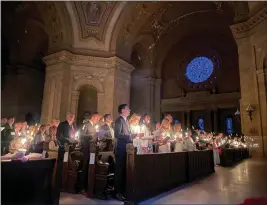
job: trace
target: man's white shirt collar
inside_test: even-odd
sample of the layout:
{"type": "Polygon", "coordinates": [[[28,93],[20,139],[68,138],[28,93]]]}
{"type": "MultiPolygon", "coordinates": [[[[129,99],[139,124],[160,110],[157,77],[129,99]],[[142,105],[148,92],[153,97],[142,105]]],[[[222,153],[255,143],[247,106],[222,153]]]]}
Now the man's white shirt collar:
{"type": "Polygon", "coordinates": [[[121,115],[122,118],[126,121],[127,121],[127,118],[126,117],[121,115]]]}

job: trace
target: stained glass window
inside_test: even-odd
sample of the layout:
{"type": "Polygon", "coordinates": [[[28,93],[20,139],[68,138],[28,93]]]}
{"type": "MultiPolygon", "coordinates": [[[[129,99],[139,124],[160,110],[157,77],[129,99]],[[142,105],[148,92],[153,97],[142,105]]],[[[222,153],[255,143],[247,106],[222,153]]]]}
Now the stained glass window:
{"type": "Polygon", "coordinates": [[[198,121],[198,126],[201,131],[204,131],[204,119],[203,118],[199,118],[198,121]]]}
{"type": "Polygon", "coordinates": [[[233,123],[232,118],[226,118],[226,130],[227,134],[232,134],[233,130],[233,123]]]}
{"type": "Polygon", "coordinates": [[[205,57],[201,56],[203,57],[197,57],[195,58],[187,65],[185,74],[188,80],[189,80],[193,83],[200,83],[207,80],[211,75],[213,73],[214,67],[213,63],[209,58],[205,57]]]}

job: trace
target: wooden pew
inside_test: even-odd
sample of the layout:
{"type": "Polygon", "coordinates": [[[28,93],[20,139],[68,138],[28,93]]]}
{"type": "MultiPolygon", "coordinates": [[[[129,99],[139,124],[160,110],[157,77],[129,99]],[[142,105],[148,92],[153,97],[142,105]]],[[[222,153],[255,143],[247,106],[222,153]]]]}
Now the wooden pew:
{"type": "Polygon", "coordinates": [[[104,152],[100,152],[98,147],[93,141],[90,145],[90,155],[88,183],[88,194],[90,197],[103,199],[107,199],[107,196],[113,192],[114,170],[114,164],[115,158],[113,152],[114,151],[104,152]]]}
{"type": "Polygon", "coordinates": [[[56,160],[53,158],[49,159],[31,160],[26,162],[16,161],[1,162],[1,173],[2,177],[1,181],[2,185],[2,204],[7,205],[15,204],[18,205],[34,205],[38,204],[43,205],[47,204],[48,205],[54,204],[54,201],[52,193],[52,177],[54,165],[56,160]]]}
{"type": "Polygon", "coordinates": [[[131,144],[127,144],[126,182],[126,200],[125,204],[135,204],[141,201],[177,187],[182,184],[186,183],[214,172],[214,167],[213,154],[212,150],[192,152],[183,152],[161,153],[146,154],[142,155],[137,155],[137,149],[131,144]]]}
{"type": "MultiPolygon", "coordinates": [[[[78,176],[81,171],[79,170],[80,166],[79,166],[82,159],[82,153],[78,150],[76,149],[76,145],[67,145],[65,149],[65,151],[64,155],[66,156],[62,163],[63,164],[62,169],[62,179],[60,189],[60,191],[71,193],[77,193],[78,176]]],[[[43,145],[43,149],[45,152],[46,158],[54,158],[58,159],[58,152],[56,151],[49,150],[48,143],[44,143],[43,145]]],[[[57,168],[57,162],[53,173],[53,185],[55,185],[55,180],[57,168]]]]}
{"type": "Polygon", "coordinates": [[[192,181],[196,179],[210,174],[214,172],[215,172],[214,166],[213,155],[213,150],[204,150],[202,151],[197,151],[187,152],[188,156],[188,181],[192,181]]]}
{"type": "Polygon", "coordinates": [[[126,194],[127,200],[125,204],[132,203],[134,204],[146,199],[149,198],[176,187],[182,184],[187,182],[187,152],[165,153],[155,153],[151,154],[137,155],[137,151],[132,144],[127,144],[127,153],[126,176],[126,194]]]}

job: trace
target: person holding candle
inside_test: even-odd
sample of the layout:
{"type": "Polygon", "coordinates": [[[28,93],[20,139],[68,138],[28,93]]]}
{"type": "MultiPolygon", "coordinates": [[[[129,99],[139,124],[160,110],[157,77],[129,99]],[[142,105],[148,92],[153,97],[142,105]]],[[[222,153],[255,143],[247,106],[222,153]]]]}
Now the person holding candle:
{"type": "Polygon", "coordinates": [[[34,145],[35,145],[39,143],[40,142],[45,140],[45,137],[46,133],[45,135],[46,130],[46,126],[45,125],[41,125],[41,126],[37,134],[36,134],[34,138],[34,143],[33,141],[34,145]]]}
{"type": "MultiPolygon", "coordinates": [[[[139,124],[140,123],[141,115],[135,113],[130,117],[129,121],[130,131],[132,134],[137,134],[141,133],[141,128],[139,124]]],[[[141,154],[142,152],[142,141],[141,139],[137,137],[138,138],[133,139],[133,144],[136,148],[137,146],[137,154],[141,154]]]]}
{"type": "Polygon", "coordinates": [[[192,136],[192,134],[190,130],[189,130],[185,133],[184,144],[184,148],[182,148],[186,151],[194,151],[198,150],[196,148],[196,146],[191,136],[192,136]]]}
{"type": "Polygon", "coordinates": [[[149,153],[153,152],[153,143],[152,141],[154,138],[153,134],[152,136],[150,121],[151,119],[149,115],[147,114],[146,113],[143,117],[143,123],[141,125],[141,133],[144,133],[144,137],[142,139],[142,151],[145,153],[149,153]]]}
{"type": "Polygon", "coordinates": [[[125,200],[124,194],[125,194],[126,162],[126,145],[129,143],[133,143],[133,139],[137,137],[143,137],[144,134],[132,134],[128,123],[127,118],[130,114],[130,110],[127,104],[122,104],[118,106],[118,112],[120,116],[116,119],[115,124],[115,130],[114,128],[116,141],[115,156],[116,163],[115,168],[115,180],[114,178],[115,191],[117,192],[116,197],[118,200],[123,201],[125,200]]]}
{"type": "Polygon", "coordinates": [[[25,152],[29,149],[30,145],[30,142],[28,142],[26,136],[21,135],[21,133],[20,131],[22,126],[21,123],[15,123],[15,124],[14,128],[15,132],[10,134],[14,134],[13,137],[14,137],[12,141],[10,142],[9,151],[10,153],[14,153],[21,149],[25,150],[25,152]]]}
{"type": "Polygon", "coordinates": [[[7,118],[7,123],[4,125],[5,129],[13,129],[13,125],[15,121],[15,117],[12,116],[7,118]]]}
{"type": "Polygon", "coordinates": [[[21,123],[17,122],[14,126],[14,129],[12,129],[6,128],[5,133],[1,133],[2,137],[1,142],[1,154],[2,156],[8,153],[9,153],[11,142],[12,144],[11,148],[12,147],[14,147],[14,139],[20,135],[19,132],[21,128],[21,123]]]}
{"type": "Polygon", "coordinates": [[[88,184],[88,174],[89,160],[90,146],[90,142],[94,142],[97,143],[98,132],[97,128],[98,129],[97,125],[101,117],[101,115],[96,112],[94,113],[93,113],[88,117],[88,121],[85,122],[81,130],[80,138],[81,140],[81,151],[83,154],[82,177],[81,175],[81,190],[82,188],[81,194],[87,196],[88,184]]]}
{"type": "Polygon", "coordinates": [[[114,149],[115,140],[114,137],[114,128],[113,130],[112,125],[113,119],[111,114],[105,114],[103,118],[104,122],[104,123],[100,128],[100,133],[103,133],[102,136],[99,136],[100,148],[101,151],[113,151],[114,149]]]}
{"type": "Polygon", "coordinates": [[[164,118],[162,121],[160,129],[155,131],[153,134],[158,138],[159,138],[158,145],[159,145],[158,152],[161,153],[166,153],[171,152],[170,143],[169,141],[171,137],[171,133],[170,122],[167,118],[164,118]]]}
{"type": "Polygon", "coordinates": [[[174,130],[173,134],[176,141],[175,145],[174,152],[182,152],[183,150],[183,133],[181,131],[181,124],[179,123],[174,126],[174,130]]]}
{"type": "Polygon", "coordinates": [[[51,128],[50,126],[49,133],[50,138],[49,145],[49,150],[54,151],[58,151],[59,148],[57,138],[56,139],[57,128],[56,126],[52,126],[51,128]]]}

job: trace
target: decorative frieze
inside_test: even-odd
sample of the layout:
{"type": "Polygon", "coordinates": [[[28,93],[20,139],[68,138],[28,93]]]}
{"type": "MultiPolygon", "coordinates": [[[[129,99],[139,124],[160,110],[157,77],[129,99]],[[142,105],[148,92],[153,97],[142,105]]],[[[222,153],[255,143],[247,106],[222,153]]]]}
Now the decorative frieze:
{"type": "Polygon", "coordinates": [[[259,12],[249,19],[248,21],[237,24],[236,24],[232,26],[231,27],[233,31],[238,33],[242,32],[247,31],[254,27],[262,21],[267,18],[267,9],[266,7],[264,8],[259,12]]]}

